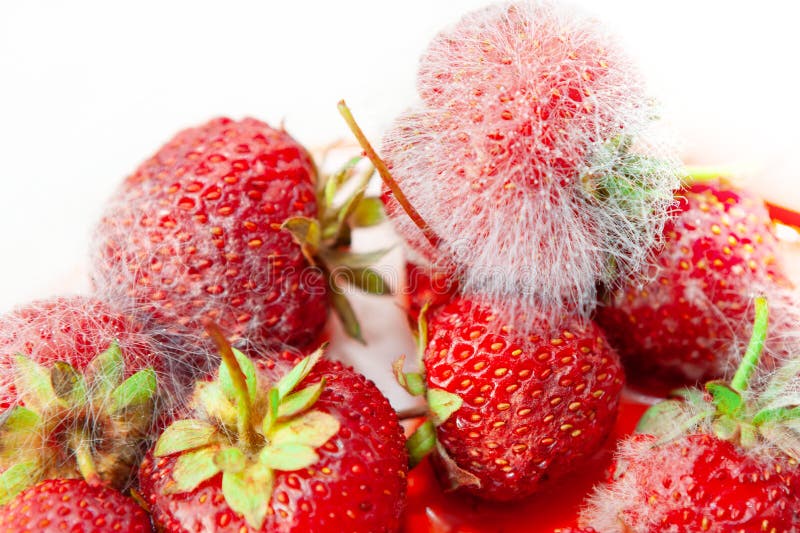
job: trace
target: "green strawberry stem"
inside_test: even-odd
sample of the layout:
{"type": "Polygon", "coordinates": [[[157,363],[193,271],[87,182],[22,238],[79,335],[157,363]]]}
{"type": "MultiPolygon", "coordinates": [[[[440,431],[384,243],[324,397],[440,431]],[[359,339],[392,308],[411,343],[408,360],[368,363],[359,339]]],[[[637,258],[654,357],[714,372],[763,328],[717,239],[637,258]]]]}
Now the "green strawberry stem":
{"type": "Polygon", "coordinates": [[[746,390],[751,377],[757,366],[762,353],[768,326],[768,306],[766,298],[762,296],[754,299],[755,311],[755,318],[752,334],[744,356],[731,382],[731,387],[738,392],[742,392],[746,390]]]}
{"type": "Polygon", "coordinates": [[[218,349],[222,359],[222,363],[227,367],[232,379],[236,397],[237,413],[237,426],[239,438],[245,449],[249,451],[255,450],[258,445],[259,438],[252,424],[252,410],[245,376],[233,352],[229,343],[217,325],[210,321],[206,326],[206,330],[218,349]]]}
{"type": "Polygon", "coordinates": [[[78,429],[73,432],[69,440],[69,446],[74,454],[79,471],[85,480],[91,485],[100,485],[102,481],[97,471],[95,463],[92,455],[91,442],[91,438],[84,430],[78,429]]]}
{"type": "Polygon", "coordinates": [[[689,184],[706,182],[717,179],[721,177],[729,177],[737,173],[732,169],[727,167],[709,166],[684,166],[685,175],[683,178],[685,184],[689,184]]]}
{"type": "Polygon", "coordinates": [[[355,120],[345,101],[341,100],[338,104],[339,111],[354,135],[386,185],[392,192],[395,198],[414,223],[423,233],[426,238],[434,248],[438,248],[441,240],[439,236],[433,231],[409,201],[402,191],[399,185],[394,179],[383,161],[376,152],[355,120]]]}

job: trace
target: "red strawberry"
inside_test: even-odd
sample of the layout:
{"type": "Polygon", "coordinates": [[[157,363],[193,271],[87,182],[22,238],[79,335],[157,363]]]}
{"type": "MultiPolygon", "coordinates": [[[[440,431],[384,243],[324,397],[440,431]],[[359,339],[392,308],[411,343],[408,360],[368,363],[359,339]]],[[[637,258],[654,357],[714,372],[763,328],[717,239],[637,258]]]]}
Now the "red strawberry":
{"type": "Polygon", "coordinates": [[[153,530],[148,514],[130,498],[125,496],[113,489],[100,485],[92,485],[83,480],[75,479],[57,479],[44,481],[22,492],[6,505],[0,507],[0,530],[5,532],[24,533],[60,533],[65,531],[85,533],[108,533],[113,532],[148,533],[153,530]]]}
{"type": "MultiPolygon", "coordinates": [[[[433,314],[424,362],[428,402],[437,428],[438,452],[434,457],[451,488],[462,488],[483,498],[502,501],[520,499],[537,491],[543,483],[580,467],[601,445],[613,426],[623,382],[622,370],[617,356],[594,324],[573,319],[563,321],[561,330],[555,330],[540,316],[518,317],[517,324],[529,324],[524,330],[507,326],[499,309],[463,297],[456,298],[433,314]]],[[[415,435],[409,444],[414,459],[415,435]]]]}
{"type": "Polygon", "coordinates": [[[140,482],[145,499],[151,507],[155,523],[166,532],[203,531],[233,532],[250,531],[397,531],[404,504],[407,464],[402,432],[394,411],[375,386],[353,371],[339,364],[320,359],[321,350],[299,362],[291,371],[287,358],[259,360],[254,364],[239,352],[232,353],[221,343],[224,364],[216,382],[198,382],[194,397],[196,420],[180,420],[166,430],[140,469],[140,482]]]}
{"type": "Polygon", "coordinates": [[[314,341],[327,317],[326,281],[320,270],[312,268],[282,224],[291,217],[317,217],[314,166],[306,150],[284,131],[250,118],[239,121],[220,118],[178,134],[125,180],[110,202],[105,215],[97,229],[93,279],[99,293],[120,301],[132,298],[135,305],[166,320],[198,328],[204,318],[212,318],[236,337],[245,337],[259,346],[279,342],[301,345],[314,341]]]}
{"type": "Polygon", "coordinates": [[[648,284],[633,280],[612,295],[607,305],[599,309],[597,319],[625,360],[640,376],[656,372],[694,381],[721,376],[731,366],[748,336],[753,310],[750,304],[753,295],[763,291],[773,292],[788,283],[776,259],[777,245],[772,223],[763,202],[753,194],[719,181],[690,184],[678,197],[675,216],[664,229],[665,246],[657,254],[657,264],[647,274],[648,284]]]}
{"type": "MultiPolygon", "coordinates": [[[[156,404],[155,400],[166,400],[165,395],[156,396],[157,379],[168,382],[155,374],[164,367],[147,338],[132,321],[113,312],[102,302],[90,298],[74,297],[35,302],[0,317],[0,394],[6,407],[0,428],[0,504],[7,502],[21,490],[43,479],[83,477],[94,482],[100,479],[117,487],[125,487],[143,451],[142,446],[154,421],[154,409],[170,404],[156,404]]],[[[168,385],[161,389],[165,392],[173,390],[168,385]]]]}
{"type": "Polygon", "coordinates": [[[766,300],[757,297],[755,305],[755,327],[744,357],[731,382],[713,381],[706,384],[704,392],[688,388],[677,392],[675,398],[655,405],[645,415],[636,429],[643,434],[622,442],[606,486],[598,488],[589,500],[581,522],[604,532],[621,532],[635,531],[688,533],[697,531],[726,532],[796,531],[800,524],[800,434],[796,430],[800,412],[796,406],[796,393],[800,377],[798,363],[794,360],[770,374],[753,379],[766,335],[767,319],[766,300]],[[750,381],[760,384],[758,388],[749,391],[750,381]]]}

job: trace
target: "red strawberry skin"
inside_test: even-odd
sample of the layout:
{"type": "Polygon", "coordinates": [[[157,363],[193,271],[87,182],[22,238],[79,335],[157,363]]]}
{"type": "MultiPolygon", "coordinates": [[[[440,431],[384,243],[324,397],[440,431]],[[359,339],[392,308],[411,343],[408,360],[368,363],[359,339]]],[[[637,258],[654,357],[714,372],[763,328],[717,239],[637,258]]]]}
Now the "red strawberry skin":
{"type": "Polygon", "coordinates": [[[48,368],[56,361],[67,362],[80,371],[115,341],[120,345],[125,363],[127,377],[139,370],[149,367],[157,369],[164,368],[148,338],[137,323],[113,310],[105,302],[89,297],[76,296],[47,299],[33,302],[0,316],[0,393],[0,409],[5,409],[18,400],[14,389],[12,368],[14,356],[21,354],[48,368]]]}
{"type": "Polygon", "coordinates": [[[732,338],[747,342],[752,321],[752,293],[788,283],[776,259],[777,245],[772,224],[763,202],[755,195],[717,181],[690,185],[679,195],[675,216],[665,227],[665,247],[657,254],[657,264],[647,276],[651,281],[640,287],[634,280],[612,296],[608,305],[599,308],[597,319],[625,361],[633,369],[632,376],[657,373],[692,381],[720,377],[729,365],[728,354],[736,352],[732,338]]]}
{"type": "MultiPolygon", "coordinates": [[[[299,387],[307,386],[325,377],[328,383],[313,408],[333,415],[342,423],[339,433],[317,451],[321,459],[305,471],[276,472],[275,486],[267,519],[260,531],[321,531],[376,532],[398,530],[405,503],[407,464],[404,436],[396,415],[387,401],[374,385],[359,374],[337,362],[321,360],[299,387]]],[[[255,531],[242,518],[229,508],[222,495],[221,474],[203,483],[190,493],[176,494],[161,494],[170,481],[177,455],[158,459],[148,456],[142,464],[139,476],[142,492],[151,509],[155,521],[167,533],[209,531],[238,533],[255,531]]],[[[258,369],[274,383],[290,368],[284,361],[258,360],[258,369]]]]}
{"type": "Polygon", "coordinates": [[[463,405],[438,427],[438,439],[458,466],[479,478],[482,487],[467,489],[484,498],[499,501],[520,499],[534,493],[543,482],[576,469],[600,447],[613,426],[623,383],[623,374],[619,359],[595,324],[569,320],[555,334],[543,320],[531,319],[528,331],[506,327],[495,310],[465,297],[456,297],[432,316],[429,323],[430,338],[425,357],[428,388],[442,389],[462,397],[463,405]]]}
{"type": "Polygon", "coordinates": [[[137,307],[171,322],[198,327],[208,317],[234,338],[245,337],[257,346],[283,342],[299,346],[312,342],[323,326],[327,316],[326,283],[319,270],[311,269],[289,233],[280,227],[290,216],[316,217],[315,169],[307,151],[286,133],[250,117],[237,122],[220,117],[198,127],[181,131],[125,180],[111,200],[95,235],[94,283],[99,293],[126,301],[129,297],[137,307]]]}
{"type": "Polygon", "coordinates": [[[421,309],[427,304],[430,312],[449,301],[457,290],[457,284],[453,276],[445,270],[430,266],[426,266],[412,262],[406,262],[406,300],[405,305],[407,316],[412,328],[416,328],[417,323],[421,309]]]}
{"type": "Polygon", "coordinates": [[[627,443],[628,451],[619,456],[609,475],[610,488],[600,514],[596,514],[591,499],[588,514],[582,518],[600,531],[668,531],[678,533],[705,531],[720,533],[734,531],[754,532],[770,531],[781,532],[796,531],[800,523],[798,489],[800,478],[796,463],[791,463],[785,458],[767,459],[745,454],[731,443],[707,434],[693,434],[665,444],[654,446],[655,437],[643,435],[635,436],[627,443]]]}
{"type": "Polygon", "coordinates": [[[153,531],[149,517],[146,512],[131,499],[112,489],[101,485],[93,486],[81,479],[50,479],[25,490],[7,504],[0,508],[0,531],[20,533],[60,533],[64,532],[97,533],[123,532],[132,533],[148,533],[153,531]]]}

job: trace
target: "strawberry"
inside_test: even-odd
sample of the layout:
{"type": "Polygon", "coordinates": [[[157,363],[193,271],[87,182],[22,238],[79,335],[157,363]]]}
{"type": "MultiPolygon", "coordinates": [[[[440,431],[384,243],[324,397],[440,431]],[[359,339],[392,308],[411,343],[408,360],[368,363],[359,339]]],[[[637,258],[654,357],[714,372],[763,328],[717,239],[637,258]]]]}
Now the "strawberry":
{"type": "Polygon", "coordinates": [[[125,496],[113,489],[102,485],[92,485],[83,480],[75,479],[58,479],[44,481],[22,492],[6,505],[0,507],[0,530],[18,533],[59,533],[65,531],[88,533],[106,533],[111,532],[148,533],[152,531],[150,520],[146,512],[130,498],[125,496]]]}
{"type": "Polygon", "coordinates": [[[307,151],[285,132],[252,118],[236,121],[220,117],[198,127],[181,131],[123,182],[110,201],[96,232],[93,280],[98,293],[121,302],[131,297],[135,306],[163,319],[163,323],[187,324],[199,330],[203,318],[212,318],[237,337],[246,337],[259,346],[279,342],[301,345],[314,341],[327,317],[326,280],[320,271],[312,268],[282,224],[291,217],[316,217],[318,209],[315,188],[315,168],[307,151]]]}
{"type": "Polygon", "coordinates": [[[515,296],[533,309],[547,309],[553,318],[567,311],[588,314],[595,306],[597,285],[612,286],[618,276],[639,270],[661,232],[678,181],[676,160],[654,140],[651,125],[654,112],[646,96],[638,73],[619,44],[595,19],[550,1],[523,1],[494,5],[469,14],[434,38],[421,60],[417,85],[423,104],[400,115],[383,139],[384,168],[375,166],[394,180],[385,193],[387,214],[413,250],[436,265],[456,271],[466,294],[480,294],[499,302],[515,296]],[[412,204],[413,215],[405,216],[412,204]]]}
{"type": "Polygon", "coordinates": [[[457,291],[457,283],[449,277],[447,271],[412,262],[406,262],[406,286],[405,290],[406,296],[405,308],[409,321],[412,326],[417,323],[421,309],[426,305],[432,310],[448,302],[457,291]]]}
{"type": "Polygon", "coordinates": [[[637,429],[641,433],[621,443],[606,485],[598,488],[590,498],[581,519],[583,523],[604,532],[652,531],[689,532],[702,531],[719,532],[796,531],[800,524],[800,432],[796,431],[800,410],[795,406],[800,364],[792,359],[778,370],[753,379],[766,335],[767,307],[765,298],[756,298],[753,334],[742,361],[730,383],[719,381],[707,382],[704,391],[689,389],[677,391],[674,398],[655,405],[644,416],[637,429]],[[749,389],[751,380],[760,384],[757,388],[749,389]]]}
{"type": "Polygon", "coordinates": [[[427,335],[423,315],[420,338],[424,351],[425,392],[418,384],[419,376],[398,372],[403,360],[395,366],[401,381],[414,393],[427,395],[431,418],[408,440],[413,462],[431,448],[422,444],[436,438],[436,453],[433,457],[448,489],[460,488],[486,499],[502,501],[521,499],[537,491],[546,480],[557,478],[580,467],[601,445],[613,426],[624,378],[618,357],[593,323],[573,319],[563,320],[561,330],[554,330],[542,316],[517,317],[517,324],[528,323],[528,328],[520,329],[509,326],[498,309],[477,300],[458,295],[432,315],[427,335]]]}
{"type": "MultiPolygon", "coordinates": [[[[657,252],[656,263],[647,274],[645,284],[639,279],[632,280],[611,295],[606,305],[599,308],[596,318],[635,375],[659,374],[692,381],[720,377],[732,366],[748,336],[748,322],[752,321],[753,309],[750,303],[754,293],[765,291],[771,293],[789,284],[776,258],[777,244],[773,226],[763,202],[753,194],[721,181],[713,181],[690,184],[678,195],[674,218],[664,228],[664,247],[657,252]]],[[[784,328],[775,328],[777,334],[784,328]]]]}
{"type": "MultiPolygon", "coordinates": [[[[156,409],[168,407],[166,394],[157,394],[157,370],[164,378],[163,364],[135,323],[113,312],[102,302],[90,298],[74,297],[35,302],[0,317],[0,394],[6,407],[0,427],[0,504],[6,503],[23,489],[43,479],[83,477],[93,482],[101,480],[119,488],[127,486],[153,423],[156,409]]],[[[166,385],[161,392],[173,390],[166,385]]]]}
{"type": "Polygon", "coordinates": [[[375,386],[357,373],[336,363],[321,359],[321,349],[291,367],[287,356],[253,362],[236,350],[231,350],[217,329],[211,335],[219,345],[223,360],[216,380],[198,382],[193,398],[194,418],[181,419],[166,429],[140,468],[140,484],[157,526],[166,532],[205,531],[233,532],[248,531],[397,531],[404,504],[407,464],[402,432],[395,413],[375,386]]]}

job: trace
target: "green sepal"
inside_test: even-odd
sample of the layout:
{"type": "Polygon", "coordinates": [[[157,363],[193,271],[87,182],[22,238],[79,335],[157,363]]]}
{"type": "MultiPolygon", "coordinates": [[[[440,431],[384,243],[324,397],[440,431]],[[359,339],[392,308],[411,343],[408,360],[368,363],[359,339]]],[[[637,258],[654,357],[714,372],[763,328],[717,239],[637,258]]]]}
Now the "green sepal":
{"type": "Polygon", "coordinates": [[[758,444],[759,436],[758,429],[753,425],[745,423],[741,423],[739,426],[739,441],[742,447],[746,449],[752,449],[758,444]]]}
{"type": "Polygon", "coordinates": [[[0,428],[5,435],[6,432],[15,434],[26,433],[36,431],[42,421],[41,416],[34,411],[24,406],[15,406],[8,409],[4,414],[4,419],[0,428]]]}
{"type": "Polygon", "coordinates": [[[205,481],[212,478],[222,471],[214,460],[219,448],[215,446],[209,446],[179,455],[174,466],[172,476],[174,483],[165,485],[165,493],[182,493],[192,491],[205,481]]]}
{"type": "Polygon", "coordinates": [[[72,365],[63,361],[55,361],[50,371],[50,379],[52,388],[58,398],[68,405],[73,406],[84,405],[88,399],[88,393],[86,384],[82,375],[78,373],[72,365]]]}
{"type": "Polygon", "coordinates": [[[364,268],[355,268],[338,271],[338,275],[343,276],[346,281],[350,284],[369,294],[380,296],[391,294],[391,290],[384,278],[369,266],[364,268]]]}
{"type": "Polygon", "coordinates": [[[362,228],[375,226],[383,222],[386,218],[383,203],[380,198],[372,197],[366,197],[361,200],[355,208],[351,216],[350,221],[354,227],[362,228]]]}
{"type": "Polygon", "coordinates": [[[427,313],[430,306],[430,302],[426,301],[421,308],[417,320],[417,330],[416,334],[418,363],[421,373],[424,368],[424,358],[428,345],[428,337],[429,329],[428,331],[427,313]]]}
{"type": "Polygon", "coordinates": [[[413,468],[418,464],[431,452],[436,448],[436,428],[430,420],[425,420],[412,434],[406,441],[406,446],[409,457],[409,467],[413,468]]]}
{"type": "Polygon", "coordinates": [[[372,174],[374,173],[374,169],[364,175],[361,182],[356,189],[344,202],[337,212],[337,227],[340,232],[342,228],[346,226],[346,222],[351,216],[364,197],[365,191],[372,174]]]}
{"type": "Polygon", "coordinates": [[[231,446],[222,448],[217,451],[214,457],[214,461],[221,471],[225,473],[237,473],[242,471],[247,465],[247,459],[244,453],[239,448],[231,446]]]}
{"type": "Polygon", "coordinates": [[[439,426],[445,422],[451,415],[459,409],[463,403],[463,399],[457,395],[441,389],[431,388],[427,390],[426,396],[431,417],[431,421],[435,426],[439,426]]]}
{"type": "Polygon", "coordinates": [[[426,388],[425,380],[422,374],[413,372],[409,373],[404,373],[405,357],[406,356],[402,355],[392,363],[392,369],[397,383],[411,395],[414,396],[422,396],[425,394],[426,388]]]}
{"type": "Polygon", "coordinates": [[[681,399],[691,404],[698,405],[705,402],[704,392],[695,388],[684,387],[670,391],[667,398],[674,399],[681,399]]]}
{"type": "Polygon", "coordinates": [[[272,429],[277,420],[281,402],[280,397],[280,392],[276,387],[272,387],[268,393],[267,402],[267,407],[264,418],[262,422],[262,431],[264,435],[268,435],[272,429]]]}
{"type": "Polygon", "coordinates": [[[316,383],[289,395],[285,397],[280,404],[277,416],[283,419],[291,417],[309,409],[318,399],[322,392],[326,384],[326,379],[323,377],[320,382],[316,383]]]}
{"type": "Polygon", "coordinates": [[[274,474],[270,468],[255,462],[239,473],[225,472],[222,478],[222,493],[229,507],[234,511],[243,515],[248,525],[255,530],[261,530],[268,511],[274,482],[274,474]]]}
{"type": "Polygon", "coordinates": [[[482,485],[480,478],[458,466],[456,462],[450,456],[440,441],[436,440],[436,450],[445,475],[442,480],[445,492],[456,490],[462,487],[471,487],[480,488],[482,485]]]}
{"type": "Polygon", "coordinates": [[[340,423],[334,416],[314,409],[288,421],[279,423],[274,426],[268,437],[272,445],[277,447],[289,444],[297,444],[309,446],[313,448],[320,447],[337,434],[340,428],[340,423]]]}
{"type": "Polygon", "coordinates": [[[15,357],[15,385],[19,395],[23,398],[26,405],[30,408],[40,413],[47,409],[47,407],[58,401],[58,397],[53,389],[50,378],[50,372],[45,368],[26,356],[20,354],[15,357]]]}
{"type": "Polygon", "coordinates": [[[726,383],[721,381],[713,381],[706,383],[705,388],[713,398],[713,402],[720,414],[732,417],[738,416],[744,405],[744,400],[741,394],[726,383]]]}
{"type": "Polygon", "coordinates": [[[144,405],[152,400],[157,390],[157,380],[155,371],[151,368],[147,368],[137,372],[124,381],[112,391],[109,400],[109,412],[113,414],[128,408],[144,405]]]}
{"type": "Polygon", "coordinates": [[[712,428],[715,435],[722,440],[730,440],[739,434],[739,423],[729,416],[723,415],[713,421],[712,428]]]}
{"type": "Polygon", "coordinates": [[[328,275],[329,293],[330,303],[336,315],[339,319],[346,334],[365,346],[366,342],[363,338],[360,325],[353,309],[347,298],[335,284],[332,279],[328,275]]]}
{"type": "Polygon", "coordinates": [[[285,443],[278,446],[273,445],[265,447],[261,452],[259,456],[259,460],[263,465],[276,470],[285,471],[293,471],[302,469],[310,466],[320,459],[313,447],[307,445],[294,443],[285,443]]]}
{"type": "Polygon", "coordinates": [[[337,192],[340,186],[347,182],[353,175],[353,170],[363,158],[360,156],[354,156],[349,160],[335,173],[331,175],[325,180],[320,203],[326,208],[332,207],[337,192]]]}
{"type": "Polygon", "coordinates": [[[17,463],[12,465],[0,475],[0,505],[5,505],[19,493],[26,488],[38,482],[41,475],[41,469],[38,461],[32,460],[17,463]]]}
{"type": "Polygon", "coordinates": [[[373,266],[395,247],[390,247],[369,252],[359,253],[354,253],[349,251],[345,252],[334,250],[324,250],[319,253],[321,257],[329,267],[335,268],[342,267],[346,267],[352,269],[364,268],[373,266]]]}
{"type": "Polygon", "coordinates": [[[112,390],[122,383],[124,376],[125,368],[123,356],[121,349],[117,341],[113,341],[107,349],[92,360],[87,367],[86,374],[89,378],[89,386],[94,396],[102,398],[108,397],[112,390]]]}
{"type": "MultiPolygon", "coordinates": [[[[231,349],[244,376],[247,387],[248,396],[251,402],[255,402],[257,391],[257,379],[255,365],[244,353],[232,347],[231,349]]],[[[226,364],[221,364],[219,370],[219,381],[221,389],[230,402],[236,402],[236,389],[234,385],[233,379],[226,364]]]]}
{"type": "Polygon", "coordinates": [[[194,397],[194,401],[199,404],[208,416],[226,426],[235,427],[237,418],[237,410],[234,404],[223,392],[218,382],[198,382],[195,387],[194,397]]]}
{"type": "Polygon", "coordinates": [[[327,344],[325,344],[304,358],[293,367],[276,385],[281,400],[285,398],[304,380],[322,357],[327,344]]]}
{"type": "Polygon", "coordinates": [[[289,231],[297,244],[299,244],[304,255],[310,262],[314,262],[314,258],[320,249],[321,241],[321,228],[318,220],[305,217],[290,217],[281,225],[282,229],[289,231]]]}
{"type": "Polygon", "coordinates": [[[636,425],[635,432],[641,434],[648,434],[658,436],[663,434],[670,429],[674,427],[677,421],[684,412],[681,400],[664,400],[653,405],[646,410],[641,417],[636,425]]]}
{"type": "Polygon", "coordinates": [[[154,456],[161,457],[206,446],[216,441],[217,433],[217,429],[211,424],[202,420],[192,419],[183,419],[174,422],[166,428],[156,443],[154,451],[154,456]]]}
{"type": "Polygon", "coordinates": [[[793,420],[800,420],[800,406],[795,406],[793,407],[780,407],[772,409],[764,409],[755,414],[752,421],[753,425],[758,426],[765,424],[773,424],[793,420]]]}

